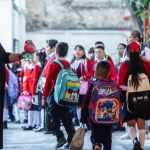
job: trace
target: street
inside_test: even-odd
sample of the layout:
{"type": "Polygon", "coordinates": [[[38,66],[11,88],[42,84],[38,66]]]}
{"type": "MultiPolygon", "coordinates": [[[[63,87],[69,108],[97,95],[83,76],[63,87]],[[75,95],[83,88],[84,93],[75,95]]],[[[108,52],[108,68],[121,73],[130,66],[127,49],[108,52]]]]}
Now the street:
{"type": "MultiPolygon", "coordinates": [[[[9,122],[8,127],[10,129],[4,130],[4,150],[54,150],[54,148],[56,144],[56,140],[55,136],[51,135],[44,135],[41,131],[40,133],[36,133],[33,131],[24,131],[20,128],[24,125],[23,124],[17,125],[9,122]]],[[[132,150],[132,141],[130,140],[120,140],[120,136],[124,134],[124,132],[114,132],[113,135],[112,150],[132,150]]],[[[84,147],[83,150],[92,150],[91,146],[90,137],[90,132],[87,132],[84,143],[84,147]]],[[[145,145],[145,149],[143,150],[150,150],[150,139],[147,139],[145,145]]],[[[59,149],[62,150],[63,150],[63,147],[59,149]]],[[[64,131],[63,127],[62,128],[64,131]]],[[[66,133],[65,130],[64,132],[66,133]]]]}

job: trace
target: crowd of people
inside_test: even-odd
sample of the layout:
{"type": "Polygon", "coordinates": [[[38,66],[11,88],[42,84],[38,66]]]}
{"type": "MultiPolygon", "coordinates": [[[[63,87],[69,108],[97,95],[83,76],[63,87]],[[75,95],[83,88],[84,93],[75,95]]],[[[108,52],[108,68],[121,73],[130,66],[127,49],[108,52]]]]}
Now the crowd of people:
{"type": "Polygon", "coordinates": [[[58,42],[57,40],[53,39],[48,40],[46,47],[36,51],[34,54],[34,59],[28,59],[5,65],[6,69],[5,94],[3,114],[3,129],[7,129],[7,122],[14,122],[17,124],[21,123],[20,118],[20,108],[18,102],[18,97],[22,95],[27,96],[32,96],[32,104],[31,109],[27,110],[23,109],[23,123],[27,123],[27,125],[22,127],[22,131],[32,130],[35,132],[42,132],[45,134],[52,134],[56,136],[57,140],[56,149],[65,145],[64,148],[68,150],[75,132],[75,126],[77,125],[84,126],[86,131],[91,130],[91,139],[93,150],[101,150],[102,144],[104,149],[105,150],[111,150],[112,132],[119,131],[126,131],[126,134],[121,137],[121,139],[133,139],[133,150],[143,150],[146,132],[146,124],[148,127],[148,131],[150,132],[150,111],[143,111],[135,113],[130,112],[127,107],[126,97],[127,85],[127,80],[130,74],[132,75],[131,84],[137,89],[140,83],[138,74],[145,73],[150,81],[150,40],[148,40],[147,45],[143,46],[141,35],[137,30],[132,30],[127,39],[127,44],[121,43],[116,46],[116,50],[120,58],[119,65],[115,66],[111,57],[105,53],[105,47],[104,43],[100,41],[96,42],[94,46],[89,49],[87,58],[86,51],[82,45],[75,45],[72,61],[68,62],[66,58],[68,51],[68,44],[63,42],[58,42]],[[90,118],[89,107],[90,103],[92,100],[93,91],[95,84],[99,84],[97,80],[110,84],[114,83],[118,86],[120,95],[119,107],[121,116],[118,123],[114,125],[102,125],[97,124],[90,118]],[[77,106],[67,107],[60,106],[55,102],[54,91],[55,86],[58,75],[61,70],[60,65],[55,62],[56,58],[65,68],[69,68],[71,65],[72,70],[80,80],[81,86],[88,87],[86,93],[79,93],[78,103],[77,106]],[[49,103],[49,108],[54,120],[55,124],[54,130],[45,129],[45,111],[46,103],[49,103]],[[62,123],[65,128],[69,139],[66,140],[60,127],[62,123]],[[14,84],[17,80],[17,86],[12,88],[16,88],[19,90],[11,94],[11,90],[10,84],[14,84]],[[44,84],[39,86],[39,80],[41,79],[44,84]],[[15,74],[16,80],[11,81],[10,78],[14,77],[15,74]],[[12,96],[17,93],[16,99],[12,96]],[[138,131],[138,136],[136,132],[136,127],[138,131]]]}

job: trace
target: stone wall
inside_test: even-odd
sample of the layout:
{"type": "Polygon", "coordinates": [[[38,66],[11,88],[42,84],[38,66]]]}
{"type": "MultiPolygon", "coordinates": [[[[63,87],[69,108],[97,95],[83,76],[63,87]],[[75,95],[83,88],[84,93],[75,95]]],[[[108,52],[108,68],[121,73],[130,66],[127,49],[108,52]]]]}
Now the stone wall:
{"type": "Polygon", "coordinates": [[[132,29],[134,28],[134,24],[132,18],[128,19],[124,19],[125,16],[130,16],[130,13],[126,7],[125,4],[120,5],[119,3],[118,5],[118,0],[26,0],[27,8],[27,31],[46,30],[52,29],[53,30],[95,30],[106,29],[113,30],[128,29],[132,29]]]}

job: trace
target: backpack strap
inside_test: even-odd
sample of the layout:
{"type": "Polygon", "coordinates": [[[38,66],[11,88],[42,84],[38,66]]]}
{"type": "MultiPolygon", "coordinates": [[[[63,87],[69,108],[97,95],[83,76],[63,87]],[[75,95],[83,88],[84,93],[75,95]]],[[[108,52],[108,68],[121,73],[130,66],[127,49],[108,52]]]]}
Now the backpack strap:
{"type": "Polygon", "coordinates": [[[56,59],[52,62],[54,62],[60,66],[62,70],[63,69],[65,68],[62,64],[58,59],[56,59]]]}

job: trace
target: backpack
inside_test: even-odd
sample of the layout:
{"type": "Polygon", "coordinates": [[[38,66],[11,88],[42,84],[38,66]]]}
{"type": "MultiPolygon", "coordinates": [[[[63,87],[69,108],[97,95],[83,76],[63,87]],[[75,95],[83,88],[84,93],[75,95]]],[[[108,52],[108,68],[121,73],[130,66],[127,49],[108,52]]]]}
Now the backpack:
{"type": "Polygon", "coordinates": [[[107,81],[106,78],[104,82],[104,80],[102,81],[98,80],[94,82],[93,87],[92,95],[91,96],[91,100],[89,106],[89,115],[91,119],[95,124],[99,124],[110,125],[115,124],[119,122],[120,114],[120,109],[119,105],[120,97],[119,89],[116,83],[110,80],[107,81]]]}
{"type": "Polygon", "coordinates": [[[138,73],[140,80],[141,78],[140,85],[137,90],[133,87],[131,83],[132,75],[129,75],[127,82],[127,90],[126,95],[127,109],[128,111],[135,114],[139,112],[146,112],[150,111],[150,83],[147,75],[143,73],[139,74],[138,73]]]}
{"type": "Polygon", "coordinates": [[[53,61],[61,67],[61,69],[57,77],[57,78],[54,90],[54,98],[56,103],[61,106],[65,106],[67,107],[74,106],[78,104],[79,95],[80,85],[79,79],[75,73],[73,72],[71,67],[67,68],[64,68],[64,67],[61,62],[58,59],[53,61]]]}
{"type": "Polygon", "coordinates": [[[9,74],[8,85],[8,95],[11,97],[9,98],[16,99],[19,93],[18,79],[17,78],[13,73],[13,72],[9,70],[9,74]]]}

